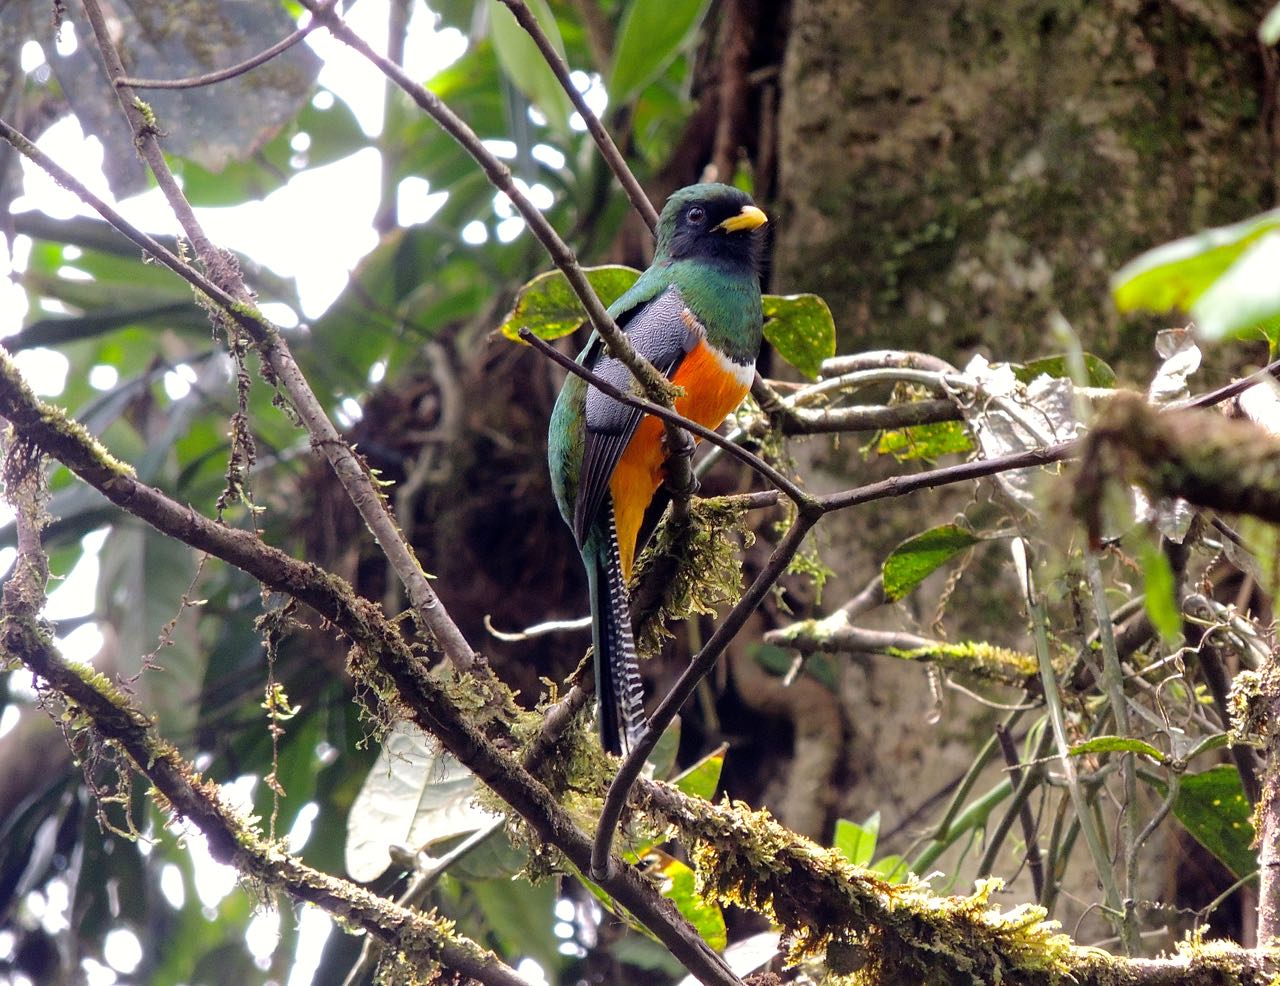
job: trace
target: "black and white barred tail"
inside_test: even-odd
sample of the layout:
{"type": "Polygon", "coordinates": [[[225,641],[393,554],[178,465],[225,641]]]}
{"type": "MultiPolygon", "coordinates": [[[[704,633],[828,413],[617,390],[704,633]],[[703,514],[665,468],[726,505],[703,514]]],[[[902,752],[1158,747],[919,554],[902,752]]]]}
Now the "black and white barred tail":
{"type": "Polygon", "coordinates": [[[640,736],[648,724],[643,705],[643,688],[638,666],[629,608],[629,593],[622,577],[616,528],[611,507],[609,513],[608,543],[588,567],[591,598],[596,691],[599,704],[599,725],[602,744],[606,751],[618,755],[640,736]]]}

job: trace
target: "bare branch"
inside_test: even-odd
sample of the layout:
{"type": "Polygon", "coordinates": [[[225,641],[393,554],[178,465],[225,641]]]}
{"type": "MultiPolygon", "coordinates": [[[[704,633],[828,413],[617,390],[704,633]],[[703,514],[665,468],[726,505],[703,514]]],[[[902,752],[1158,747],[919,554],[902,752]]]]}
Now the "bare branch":
{"type": "Polygon", "coordinates": [[[655,232],[658,222],[658,213],[629,167],[607,130],[586,102],[584,96],[572,82],[568,66],[539,24],[524,0],[500,0],[512,13],[519,24],[531,37],[586,125],[602,156],[622,186],[628,198],[651,232],[655,232]]]}
{"type": "MultiPolygon", "coordinates": [[[[223,69],[196,76],[171,80],[119,77],[113,80],[114,85],[137,89],[158,89],[171,90],[200,88],[226,81],[246,73],[283,53],[303,39],[317,27],[319,23],[314,20],[263,51],[241,62],[223,69]]],[[[326,0],[328,7],[336,4],[337,0],[326,0]]]]}
{"type": "Polygon", "coordinates": [[[522,329],[519,337],[539,352],[567,370],[585,380],[601,392],[623,404],[636,408],[696,435],[742,461],[800,506],[811,505],[815,499],[805,493],[778,470],[754,454],[725,438],[715,431],[686,418],[675,411],[621,390],[552,347],[527,329],[522,329]]]}

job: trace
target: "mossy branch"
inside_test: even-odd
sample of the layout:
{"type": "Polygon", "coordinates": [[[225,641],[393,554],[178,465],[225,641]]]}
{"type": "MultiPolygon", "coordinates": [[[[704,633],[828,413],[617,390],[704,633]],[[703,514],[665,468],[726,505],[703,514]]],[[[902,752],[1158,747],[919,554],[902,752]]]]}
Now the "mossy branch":
{"type": "Polygon", "coordinates": [[[151,720],[103,675],[86,666],[68,664],[54,648],[48,630],[40,621],[48,569],[38,533],[43,524],[39,457],[30,454],[30,446],[19,440],[6,459],[5,478],[6,497],[17,511],[19,557],[5,586],[0,612],[0,648],[6,661],[19,661],[32,672],[51,712],[65,711],[62,720],[70,734],[90,730],[96,744],[123,754],[136,772],[150,780],[155,801],[162,811],[191,822],[205,835],[212,858],[233,867],[252,881],[319,907],[385,942],[401,962],[422,973],[443,966],[451,972],[491,986],[527,986],[525,979],[477,944],[453,933],[452,922],[401,907],[354,884],[313,869],[262,836],[254,824],[228,807],[216,784],[201,777],[194,767],[157,733],[151,720]]]}
{"type": "MultiPolygon", "coordinates": [[[[494,740],[515,746],[509,723],[516,710],[510,691],[479,664],[455,684],[435,678],[378,606],[358,596],[345,580],[265,544],[251,532],[224,527],[141,482],[66,414],[38,400],[27,388],[10,356],[0,347],[0,411],[24,442],[55,458],[119,506],[163,532],[244,570],[270,589],[291,595],[315,609],[353,641],[352,670],[386,706],[383,718],[406,717],[434,736],[521,817],[538,839],[560,851],[581,872],[590,868],[591,842],[544,786],[494,740]]],[[[739,981],[678,912],[639,872],[614,858],[610,876],[600,881],[602,888],[654,933],[675,957],[708,984],[735,986],[739,981]]]]}
{"type": "Polygon", "coordinates": [[[1191,940],[1180,945],[1174,955],[1160,959],[1128,959],[1074,944],[1038,906],[1023,905],[1003,911],[991,903],[999,881],[981,881],[971,896],[939,896],[918,880],[892,885],[873,872],[850,864],[840,852],[819,846],[785,828],[769,814],[736,802],[713,803],[691,798],[660,782],[646,781],[636,785],[636,803],[674,826],[696,865],[702,892],[723,904],[733,903],[769,915],[781,928],[790,959],[824,955],[831,970],[851,976],[845,982],[861,984],[913,982],[951,986],[1042,986],[1056,982],[1089,986],[1268,986],[1280,967],[1280,950],[1246,950],[1232,943],[1191,940]]]}
{"type": "Polygon", "coordinates": [[[868,653],[933,664],[945,670],[969,674],[995,683],[1022,688],[1030,687],[1037,673],[1037,659],[1033,656],[984,642],[947,643],[907,633],[866,629],[854,626],[846,610],[842,609],[825,618],[803,621],[766,633],[765,642],[793,649],[802,654],[824,653],[868,653]]]}
{"type": "Polygon", "coordinates": [[[1074,500],[1075,512],[1086,522],[1095,545],[1101,538],[1101,505],[1106,484],[1119,480],[1138,483],[1155,497],[1181,497],[1196,505],[1255,516],[1267,521],[1280,521],[1280,440],[1257,424],[1201,410],[1160,411],[1136,394],[1120,393],[1108,403],[1084,441],[1074,500]]]}

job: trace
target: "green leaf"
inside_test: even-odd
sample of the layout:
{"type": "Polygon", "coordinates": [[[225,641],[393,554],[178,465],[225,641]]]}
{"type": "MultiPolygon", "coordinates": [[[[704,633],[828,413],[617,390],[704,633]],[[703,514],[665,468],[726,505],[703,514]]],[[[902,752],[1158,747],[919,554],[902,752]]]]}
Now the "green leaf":
{"type": "Polygon", "coordinates": [[[882,568],[885,596],[890,601],[896,601],[906,596],[930,574],[951,558],[978,543],[981,539],[958,525],[950,524],[937,527],[910,538],[900,544],[884,562],[882,568]]]}
{"type": "Polygon", "coordinates": [[[672,779],[674,786],[687,795],[704,800],[710,801],[714,795],[719,781],[728,744],[721,744],[718,748],[672,779]]]}
{"type": "Polygon", "coordinates": [[[659,738],[648,758],[648,762],[653,768],[653,776],[659,778],[667,778],[674,767],[679,745],[681,733],[681,718],[677,716],[659,738]]]}
{"type": "Polygon", "coordinates": [[[878,837],[880,822],[880,814],[876,811],[861,826],[843,818],[837,820],[833,842],[833,848],[837,849],[855,866],[868,866],[873,857],[878,837]]]}
{"type": "Polygon", "coordinates": [[[494,934],[500,942],[503,956],[511,963],[529,955],[556,980],[558,972],[564,968],[567,958],[558,952],[559,941],[554,934],[557,889],[555,880],[544,880],[535,886],[524,880],[468,881],[467,888],[475,897],[482,913],[485,932],[494,934]]]}
{"type": "Polygon", "coordinates": [[[823,299],[813,293],[788,296],[763,295],[762,302],[765,321],[764,335],[782,357],[804,374],[812,379],[818,376],[823,361],[835,355],[836,333],[834,321],[829,308],[823,299]]]}
{"type": "Polygon", "coordinates": [[[869,866],[870,870],[878,874],[887,882],[893,883],[902,882],[906,877],[909,871],[909,863],[903,856],[893,854],[877,860],[869,866]]]}
{"type": "Polygon", "coordinates": [[[1144,605],[1147,615],[1165,643],[1175,645],[1180,641],[1182,632],[1182,618],[1175,595],[1175,578],[1168,558],[1151,537],[1143,537],[1139,547],[1139,555],[1144,581],[1144,605]]]}
{"type": "MultiPolygon", "coordinates": [[[[1056,378],[1067,378],[1072,375],[1066,355],[1055,355],[1030,362],[1020,366],[1013,366],[1013,373],[1020,382],[1028,384],[1041,375],[1046,375],[1056,378]]],[[[1086,384],[1091,387],[1110,388],[1115,387],[1116,379],[1114,372],[1106,362],[1092,354],[1086,352],[1083,356],[1087,377],[1086,384]]]]}
{"type": "Polygon", "coordinates": [[[1175,308],[1190,312],[1193,303],[1254,243],[1280,227],[1280,210],[1274,210],[1233,225],[1208,230],[1153,249],[1125,265],[1112,279],[1112,294],[1120,312],[1139,310],[1164,311],[1175,308]]]}
{"type": "Polygon", "coordinates": [[[875,450],[880,454],[892,454],[898,461],[906,461],[915,459],[932,460],[947,454],[962,454],[973,450],[973,442],[963,423],[958,421],[946,421],[888,431],[881,434],[875,450]]]}
{"type": "Polygon", "coordinates": [[[679,911],[697,930],[702,938],[716,951],[723,950],[727,942],[727,935],[723,914],[719,906],[703,899],[696,891],[695,873],[689,866],[660,850],[653,850],[649,858],[656,857],[658,862],[652,871],[662,875],[667,881],[660,892],[674,903],[679,911]]]}
{"type": "Polygon", "coordinates": [[[1258,35],[1263,44],[1267,46],[1273,46],[1280,42],[1280,3],[1276,3],[1265,16],[1259,28],[1258,35]]]}
{"type": "Polygon", "coordinates": [[[1144,755],[1161,764],[1166,759],[1164,754],[1150,743],[1134,738],[1110,735],[1096,737],[1072,746],[1069,752],[1071,756],[1099,753],[1135,753],[1144,755]]]}
{"type": "Polygon", "coordinates": [[[1234,766],[1221,765],[1200,773],[1185,775],[1181,782],[1173,812],[1191,835],[1217,857],[1238,877],[1248,876],[1258,868],[1256,852],[1250,848],[1254,838],[1250,806],[1244,794],[1238,772],[1234,766]]]}
{"type": "MultiPolygon", "coordinates": [[[[499,331],[508,338],[518,341],[520,328],[527,328],[541,339],[552,340],[571,333],[587,319],[586,312],[561,270],[553,270],[536,276],[519,290],[514,306],[504,319],[499,331]]],[[[587,279],[605,306],[610,305],[635,283],[641,272],[618,264],[584,269],[587,279]]]]}
{"type": "MultiPolygon", "coordinates": [[[[504,72],[515,86],[542,112],[553,129],[562,134],[569,134],[568,119],[573,110],[570,100],[533,40],[518,23],[510,10],[498,0],[489,0],[493,45],[504,72]]],[[[528,6],[542,29],[562,57],[565,49],[555,19],[545,0],[528,0],[528,6]]]]}
{"type": "Polygon", "coordinates": [[[656,79],[677,55],[701,20],[709,0],[631,0],[623,17],[616,44],[614,58],[607,85],[611,103],[626,104],[656,79]]]}
{"type": "Polygon", "coordinates": [[[1201,336],[1211,341],[1236,336],[1260,326],[1269,339],[1274,340],[1280,327],[1280,269],[1280,232],[1273,232],[1255,241],[1192,305],[1190,313],[1201,336]]]}

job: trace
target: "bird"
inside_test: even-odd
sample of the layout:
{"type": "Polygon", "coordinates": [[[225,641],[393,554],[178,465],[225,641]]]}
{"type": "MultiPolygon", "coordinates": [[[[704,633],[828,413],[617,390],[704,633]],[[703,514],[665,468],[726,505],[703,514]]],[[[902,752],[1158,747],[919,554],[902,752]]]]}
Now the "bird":
{"type": "MultiPolygon", "coordinates": [[[[636,350],[685,393],[674,401],[677,412],[698,423],[714,429],[740,404],[750,388],[761,343],[763,321],[759,271],[765,213],[740,189],[717,182],[685,186],[670,196],[659,217],[653,262],[607,310],[636,350]]],[[[581,553],[588,581],[600,739],[605,751],[619,756],[647,727],[627,589],[648,510],[666,503],[665,495],[654,502],[665,476],[665,431],[661,420],[609,397],[572,373],[565,381],[551,415],[548,434],[548,460],[555,499],[581,553]]],[[[595,331],[576,361],[624,392],[631,392],[631,372],[609,352],[595,331]]]]}

